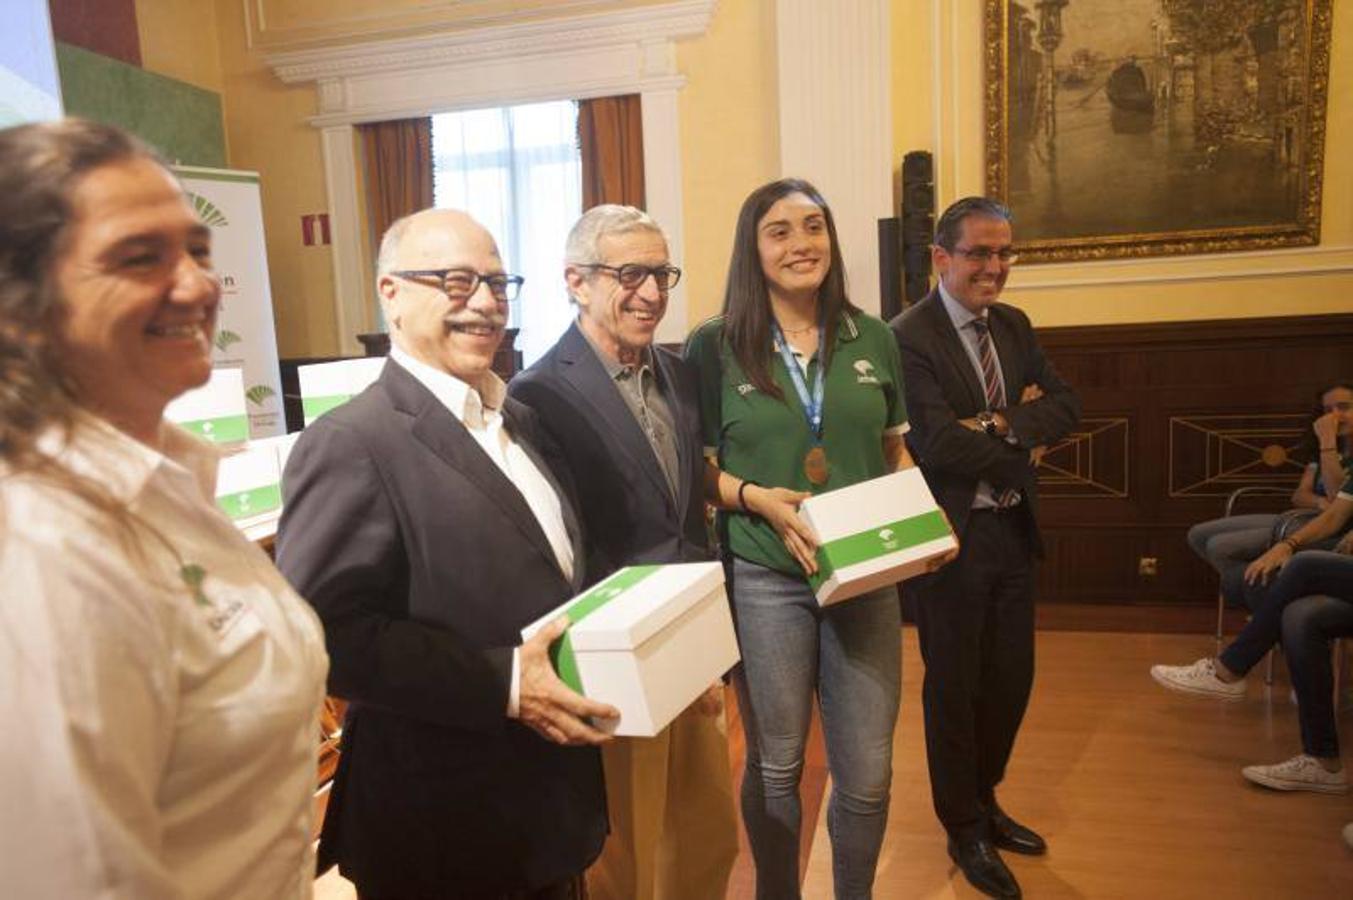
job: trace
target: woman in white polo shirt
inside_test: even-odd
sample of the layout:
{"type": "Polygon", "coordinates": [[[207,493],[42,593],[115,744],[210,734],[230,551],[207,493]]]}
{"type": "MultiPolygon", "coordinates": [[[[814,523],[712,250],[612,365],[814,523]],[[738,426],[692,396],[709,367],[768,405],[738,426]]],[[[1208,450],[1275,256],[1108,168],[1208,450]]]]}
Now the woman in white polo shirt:
{"type": "Polygon", "coordinates": [[[327,662],[318,622],[259,551],[213,505],[216,456],[210,446],[161,419],[166,403],[209,377],[220,286],[211,268],[210,237],[172,176],[144,145],[108,126],[71,120],[0,130],[0,722],[0,866],[6,895],[27,898],[295,898],[309,896],[314,873],[310,854],[318,720],[327,662]]]}

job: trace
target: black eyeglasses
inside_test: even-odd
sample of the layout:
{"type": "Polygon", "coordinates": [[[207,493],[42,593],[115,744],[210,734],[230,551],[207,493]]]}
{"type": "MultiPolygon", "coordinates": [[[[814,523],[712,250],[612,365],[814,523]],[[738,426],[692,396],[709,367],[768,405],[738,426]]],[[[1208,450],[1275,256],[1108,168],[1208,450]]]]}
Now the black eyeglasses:
{"type": "Polygon", "coordinates": [[[440,281],[442,289],[449,299],[459,302],[467,301],[476,291],[481,283],[486,285],[494,298],[500,302],[512,302],[517,298],[524,281],[523,276],[500,273],[483,273],[463,268],[431,270],[409,270],[391,271],[391,275],[411,280],[436,279],[440,281]]]}
{"type": "Polygon", "coordinates": [[[978,247],[971,249],[956,249],[949,251],[953,254],[962,256],[980,265],[985,265],[994,257],[1004,264],[1014,264],[1019,257],[1013,247],[1005,247],[997,250],[987,247],[978,247]]]}
{"type": "Polygon", "coordinates": [[[682,270],[676,266],[666,265],[653,267],[635,263],[628,263],[618,267],[602,264],[582,264],[579,268],[605,271],[611,273],[624,288],[637,289],[652,275],[658,289],[664,292],[670,290],[680,281],[682,270]]]}

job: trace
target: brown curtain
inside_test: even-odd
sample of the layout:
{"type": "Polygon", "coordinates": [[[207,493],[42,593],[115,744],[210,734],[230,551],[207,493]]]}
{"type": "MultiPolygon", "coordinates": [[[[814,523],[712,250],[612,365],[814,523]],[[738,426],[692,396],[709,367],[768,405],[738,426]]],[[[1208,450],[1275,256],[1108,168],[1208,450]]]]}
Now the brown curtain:
{"type": "Polygon", "coordinates": [[[377,247],[381,238],[391,223],[403,216],[433,206],[433,165],[431,143],[431,118],[425,117],[367,124],[360,126],[364,155],[369,219],[373,247],[377,247]]]}
{"type": "Polygon", "coordinates": [[[641,104],[639,94],[586,100],[579,102],[578,133],[582,167],[582,205],[584,210],[603,203],[618,203],[644,208],[645,200],[641,104]]]}

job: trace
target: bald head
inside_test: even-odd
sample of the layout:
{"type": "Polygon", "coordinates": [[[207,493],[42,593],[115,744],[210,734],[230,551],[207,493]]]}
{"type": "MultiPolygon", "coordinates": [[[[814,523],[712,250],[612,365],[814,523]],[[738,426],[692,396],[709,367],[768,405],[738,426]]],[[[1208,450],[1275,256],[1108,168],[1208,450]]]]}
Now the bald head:
{"type": "Polygon", "coordinates": [[[487,374],[506,327],[507,308],[482,283],[469,298],[453,299],[444,291],[445,275],[445,269],[484,275],[504,272],[494,238],[465,212],[446,209],[430,209],[402,218],[391,225],[382,240],[378,261],[377,287],[394,344],[414,358],[476,387],[487,374]]]}
{"type": "Polygon", "coordinates": [[[460,210],[435,208],[421,211],[398,219],[387,228],[380,245],[377,263],[377,279],[397,269],[422,268],[408,264],[404,253],[426,252],[425,245],[428,240],[443,240],[452,235],[469,238],[482,237],[493,243],[493,238],[479,223],[466,213],[460,210]]]}

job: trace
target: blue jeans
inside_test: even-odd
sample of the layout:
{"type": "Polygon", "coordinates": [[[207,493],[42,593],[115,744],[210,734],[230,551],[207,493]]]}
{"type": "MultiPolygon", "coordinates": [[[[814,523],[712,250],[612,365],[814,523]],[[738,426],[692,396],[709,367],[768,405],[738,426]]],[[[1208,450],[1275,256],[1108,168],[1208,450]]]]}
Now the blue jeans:
{"type": "Polygon", "coordinates": [[[1266,585],[1248,585],[1244,587],[1244,595],[1243,602],[1252,612],[1251,619],[1233,641],[1218,657],[1230,672],[1242,675],[1246,673],[1282,638],[1283,616],[1288,606],[1300,598],[1312,595],[1326,595],[1353,601],[1353,556],[1320,550],[1303,550],[1294,555],[1266,585]]]}
{"type": "Polygon", "coordinates": [[[746,767],[741,792],[742,812],[757,871],[756,897],[777,900],[799,897],[798,868],[801,810],[798,792],[814,692],[818,698],[833,789],[827,811],[836,898],[869,898],[887,819],[890,794],[892,742],[900,698],[901,626],[897,591],[893,586],[827,607],[819,607],[806,581],[735,557],[730,568],[731,597],[742,658],[734,678],[746,741],[746,767]]]}
{"type": "Polygon", "coordinates": [[[1224,517],[1210,520],[1192,526],[1187,533],[1187,540],[1194,552],[1216,570],[1219,575],[1226,575],[1228,570],[1238,565],[1242,567],[1263,553],[1270,544],[1272,530],[1279,517],[1274,514],[1249,514],[1224,517]]]}
{"type": "Polygon", "coordinates": [[[1282,644],[1298,701],[1298,712],[1303,749],[1308,755],[1324,758],[1339,758],[1340,752],[1334,704],[1330,641],[1342,637],[1353,636],[1353,593],[1340,596],[1306,596],[1292,602],[1282,614],[1282,644]]]}

